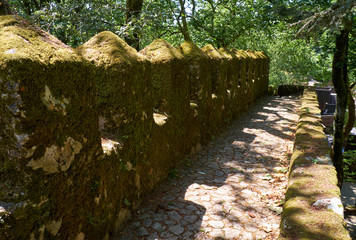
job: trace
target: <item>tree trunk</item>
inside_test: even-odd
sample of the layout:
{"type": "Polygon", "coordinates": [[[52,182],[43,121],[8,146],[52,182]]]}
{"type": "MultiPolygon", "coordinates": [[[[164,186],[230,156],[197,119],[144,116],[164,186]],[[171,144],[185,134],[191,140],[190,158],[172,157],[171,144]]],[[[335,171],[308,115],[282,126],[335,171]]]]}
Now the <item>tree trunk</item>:
{"type": "Polygon", "coordinates": [[[179,0],[181,11],[180,10],[180,15],[182,19],[182,22],[183,26],[179,25],[185,41],[191,41],[191,37],[190,36],[186,19],[186,13],[184,3],[185,5],[185,1],[181,0],[179,0]]]}
{"type": "Polygon", "coordinates": [[[355,102],[354,98],[353,98],[350,90],[349,89],[348,98],[348,118],[343,131],[343,137],[346,142],[347,139],[349,134],[353,128],[354,127],[355,119],[355,102]]]}
{"type": "Polygon", "coordinates": [[[342,150],[344,141],[343,134],[345,118],[345,115],[348,97],[348,92],[347,71],[344,71],[347,66],[347,61],[346,57],[348,44],[349,31],[347,27],[339,33],[336,38],[336,43],[334,56],[332,68],[332,80],[337,96],[337,101],[335,117],[334,144],[333,142],[333,162],[337,172],[338,182],[339,187],[341,187],[343,182],[344,172],[343,168],[344,166],[342,150]]]}
{"type": "Polygon", "coordinates": [[[137,23],[141,13],[143,4],[143,0],[127,0],[126,3],[126,24],[131,24],[133,27],[133,33],[131,36],[127,36],[125,37],[125,41],[131,46],[137,50],[139,50],[140,46],[140,44],[139,29],[135,26],[137,23]]]}

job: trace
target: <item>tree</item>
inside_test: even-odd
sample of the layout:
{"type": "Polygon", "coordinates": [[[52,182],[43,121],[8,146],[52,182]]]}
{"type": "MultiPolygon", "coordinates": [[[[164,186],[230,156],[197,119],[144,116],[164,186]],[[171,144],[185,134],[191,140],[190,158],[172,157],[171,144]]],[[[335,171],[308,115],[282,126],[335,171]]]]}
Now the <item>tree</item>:
{"type": "MultiPolygon", "coordinates": [[[[344,174],[344,168],[343,155],[342,153],[344,144],[344,140],[349,133],[344,132],[344,127],[345,117],[347,102],[349,100],[354,102],[348,85],[347,62],[347,52],[349,35],[350,29],[347,23],[344,28],[336,37],[336,41],[334,57],[332,69],[333,69],[332,80],[335,90],[337,94],[337,103],[335,117],[335,124],[333,147],[333,159],[334,165],[336,169],[338,177],[338,184],[340,188],[343,182],[344,174]]],[[[353,126],[353,123],[350,124],[353,126]]],[[[355,120],[353,117],[353,121],[355,120]]]]}
{"type": "Polygon", "coordinates": [[[347,59],[349,36],[352,29],[353,13],[352,12],[356,5],[356,1],[344,0],[339,0],[336,4],[332,5],[331,8],[320,13],[316,13],[312,16],[299,22],[302,26],[299,31],[299,34],[309,37],[312,34],[319,33],[328,29],[336,32],[335,49],[333,57],[332,72],[332,80],[337,96],[337,103],[335,117],[335,123],[333,147],[332,154],[333,162],[337,172],[339,188],[342,186],[344,175],[343,149],[344,141],[347,137],[355,121],[354,102],[349,85],[347,59]],[[348,100],[352,109],[348,112],[353,115],[348,118],[349,121],[344,130],[346,109],[348,100]]]}
{"type": "Polygon", "coordinates": [[[138,50],[139,50],[140,40],[139,34],[140,30],[138,25],[143,4],[143,0],[126,0],[126,25],[130,25],[132,29],[132,34],[128,35],[125,36],[125,41],[131,46],[138,50]]]}
{"type": "MultiPolygon", "coordinates": [[[[184,37],[184,40],[187,41],[191,41],[191,39],[188,28],[186,16],[187,16],[185,9],[185,0],[179,0],[180,8],[181,9],[180,11],[179,18],[181,18],[182,24],[180,22],[178,18],[178,24],[181,31],[184,37]]],[[[193,4],[195,0],[192,0],[193,4]]]]}
{"type": "Polygon", "coordinates": [[[126,0],[94,0],[90,1],[80,0],[48,0],[42,3],[40,10],[34,9],[30,11],[31,15],[28,15],[28,9],[24,6],[23,1],[17,0],[9,0],[8,3],[16,9],[16,13],[25,18],[30,20],[38,25],[58,38],[63,42],[74,47],[75,47],[83,43],[96,34],[102,31],[108,30],[124,37],[127,30],[124,28],[125,24],[126,4],[126,0]]]}
{"type": "MultiPolygon", "coordinates": [[[[36,11],[40,10],[41,9],[46,5],[52,1],[50,0],[25,0],[21,1],[18,1],[19,5],[21,5],[22,9],[26,12],[27,15],[31,15],[36,11]]],[[[62,1],[60,0],[55,0],[54,2],[60,3],[62,1]]]]}
{"type": "MultiPolygon", "coordinates": [[[[216,48],[225,47],[266,51],[271,59],[270,84],[276,86],[283,83],[295,83],[309,78],[328,81],[331,77],[330,65],[332,60],[330,56],[330,37],[323,36],[322,40],[306,42],[295,38],[294,29],[288,29],[287,24],[311,15],[312,6],[316,6],[320,9],[326,9],[328,0],[310,0],[311,4],[302,5],[306,1],[294,1],[260,0],[141,0],[93,0],[89,1],[81,0],[48,0],[44,1],[36,0],[27,0],[32,7],[28,10],[23,1],[17,0],[8,0],[18,14],[30,20],[57,37],[66,44],[75,47],[83,43],[96,34],[106,30],[114,32],[135,48],[143,48],[157,38],[164,38],[172,44],[178,46],[185,40],[190,39],[200,46],[212,43],[216,48]],[[300,8],[300,13],[295,17],[291,13],[297,12],[300,8]],[[36,6],[41,6],[38,10],[36,6]]],[[[350,78],[356,78],[352,74],[350,78]]]]}

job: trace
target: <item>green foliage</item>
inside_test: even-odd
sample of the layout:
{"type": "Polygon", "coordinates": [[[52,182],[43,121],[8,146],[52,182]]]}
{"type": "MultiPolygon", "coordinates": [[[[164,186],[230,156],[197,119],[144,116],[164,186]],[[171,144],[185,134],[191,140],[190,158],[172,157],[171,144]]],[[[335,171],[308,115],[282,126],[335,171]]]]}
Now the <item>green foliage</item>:
{"type": "MultiPolygon", "coordinates": [[[[307,41],[295,38],[296,29],[290,29],[288,24],[305,18],[317,10],[321,11],[330,8],[332,0],[324,0],[302,1],[298,0],[290,1],[244,0],[238,1],[216,0],[185,0],[185,12],[191,38],[199,47],[211,43],[217,48],[227,46],[241,49],[262,50],[266,52],[271,59],[270,78],[270,84],[275,87],[281,84],[290,84],[304,82],[312,79],[325,83],[331,82],[331,67],[333,48],[333,34],[326,32],[323,36],[307,41]]],[[[15,7],[17,13],[36,23],[42,28],[54,35],[68,45],[77,46],[85,42],[91,37],[100,32],[106,30],[112,31],[123,39],[136,33],[140,39],[140,45],[142,49],[157,38],[164,38],[173,45],[178,46],[183,42],[181,25],[182,14],[178,0],[147,0],[143,2],[143,7],[139,19],[133,19],[129,22],[125,23],[126,0],[100,0],[86,1],[68,0],[56,1],[52,0],[40,1],[41,4],[31,4],[27,7],[20,0],[9,0],[10,4],[15,7]]],[[[351,36],[349,56],[350,66],[350,82],[356,81],[356,55],[355,34],[351,36]]]]}
{"type": "Polygon", "coordinates": [[[124,202],[127,207],[130,207],[131,205],[131,204],[127,198],[124,198],[124,202]]]}
{"type": "MultiPolygon", "coordinates": [[[[330,53],[330,46],[325,46],[326,49],[318,47],[317,42],[313,41],[307,42],[303,40],[294,38],[295,32],[288,28],[282,22],[273,27],[274,34],[264,33],[254,31],[249,40],[243,37],[239,40],[241,48],[245,48],[255,50],[259,49],[265,51],[271,59],[270,68],[270,84],[274,87],[283,84],[296,84],[302,82],[306,82],[312,79],[322,82],[329,82],[331,79],[331,65],[332,59],[330,53]]],[[[319,40],[327,43],[328,39],[327,34],[319,40]]]]}
{"type": "Polygon", "coordinates": [[[345,152],[344,151],[343,157],[344,155],[344,176],[345,180],[352,181],[356,181],[356,150],[350,150],[345,152]]]}
{"type": "Polygon", "coordinates": [[[9,0],[9,3],[16,8],[16,12],[20,15],[38,24],[40,27],[54,35],[67,44],[73,46],[77,46],[83,43],[96,34],[106,29],[118,34],[122,33],[124,24],[125,8],[125,1],[109,0],[77,1],[46,1],[39,10],[33,6],[30,10],[23,5],[22,1],[14,0],[9,0]]]}

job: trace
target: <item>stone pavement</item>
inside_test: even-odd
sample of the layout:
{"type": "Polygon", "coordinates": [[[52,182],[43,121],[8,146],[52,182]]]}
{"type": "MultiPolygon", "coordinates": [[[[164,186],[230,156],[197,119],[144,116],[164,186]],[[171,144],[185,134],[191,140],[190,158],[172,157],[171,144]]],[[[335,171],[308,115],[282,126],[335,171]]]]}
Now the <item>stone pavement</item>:
{"type": "Polygon", "coordinates": [[[186,159],[183,167],[173,170],[170,178],[159,186],[144,202],[128,223],[124,225],[121,232],[111,239],[117,240],[146,239],[242,239],[246,240],[263,239],[278,239],[279,225],[286,185],[288,180],[287,173],[290,156],[292,152],[294,136],[300,103],[298,97],[268,97],[261,100],[253,106],[219,136],[205,147],[197,154],[186,159]]]}

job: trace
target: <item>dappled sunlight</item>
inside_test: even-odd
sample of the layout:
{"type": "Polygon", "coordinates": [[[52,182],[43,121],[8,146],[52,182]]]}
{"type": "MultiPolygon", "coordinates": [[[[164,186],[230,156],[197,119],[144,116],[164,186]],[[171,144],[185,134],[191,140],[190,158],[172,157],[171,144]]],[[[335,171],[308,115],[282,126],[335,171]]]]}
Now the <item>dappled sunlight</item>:
{"type": "MultiPolygon", "coordinates": [[[[200,235],[224,239],[230,239],[237,236],[243,239],[255,238],[260,239],[274,239],[278,238],[280,216],[286,187],[289,159],[293,146],[293,137],[298,117],[298,113],[279,114],[263,111],[259,111],[253,117],[245,116],[243,120],[249,119],[249,123],[238,121],[231,129],[228,136],[221,136],[226,140],[217,149],[218,151],[209,155],[205,162],[204,168],[197,172],[205,180],[192,183],[185,192],[184,199],[202,206],[206,209],[200,228],[200,235]],[[266,119],[262,122],[258,117],[262,116],[266,119]],[[284,139],[285,133],[290,138],[284,139]],[[269,125],[266,121],[271,121],[269,125]],[[286,126],[289,131],[285,131],[286,126]]],[[[271,107],[266,110],[279,111],[283,107],[271,107]]],[[[299,107],[294,101],[294,109],[299,107]]],[[[205,156],[203,152],[199,157],[205,156]]]]}
{"type": "Polygon", "coordinates": [[[113,151],[116,153],[121,146],[122,148],[122,143],[118,142],[119,141],[114,141],[110,139],[106,138],[101,138],[101,145],[103,150],[105,154],[108,154],[113,151]]]}
{"type": "Polygon", "coordinates": [[[145,229],[145,223],[152,225],[150,236],[159,236],[163,239],[260,239],[269,240],[278,238],[280,218],[288,179],[288,168],[293,146],[294,134],[298,118],[299,101],[298,97],[288,98],[269,97],[261,100],[246,113],[241,115],[229,128],[199,152],[185,160],[183,166],[175,171],[176,177],[171,179],[152,194],[137,215],[137,219],[130,226],[131,232],[139,231],[140,234],[147,234],[141,229],[145,229]],[[285,114],[280,112],[288,109],[289,113],[285,114]],[[138,226],[135,231],[132,225],[138,226]]]}

